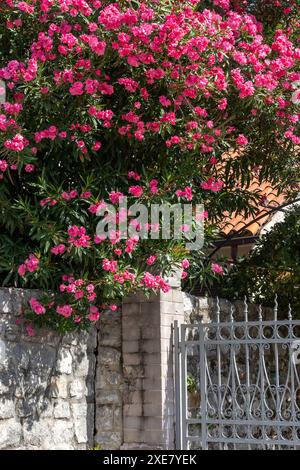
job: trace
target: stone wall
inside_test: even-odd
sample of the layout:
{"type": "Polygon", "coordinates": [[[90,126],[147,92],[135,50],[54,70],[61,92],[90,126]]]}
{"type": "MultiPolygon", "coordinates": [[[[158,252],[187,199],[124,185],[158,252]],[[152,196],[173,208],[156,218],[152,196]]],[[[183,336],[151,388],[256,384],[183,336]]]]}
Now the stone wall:
{"type": "Polygon", "coordinates": [[[104,448],[119,448],[122,442],[121,331],[121,314],[107,314],[102,317],[97,329],[93,328],[89,333],[60,335],[46,330],[38,330],[35,337],[29,337],[22,326],[18,326],[16,322],[20,316],[22,304],[31,296],[39,293],[18,289],[0,289],[0,449],[86,449],[98,445],[104,448]]]}
{"type": "Polygon", "coordinates": [[[61,336],[52,332],[39,330],[34,337],[29,337],[22,327],[17,325],[16,321],[21,312],[22,304],[31,293],[16,289],[0,289],[0,449],[84,449],[93,443],[94,421],[94,387],[96,336],[95,332],[61,336]]]}

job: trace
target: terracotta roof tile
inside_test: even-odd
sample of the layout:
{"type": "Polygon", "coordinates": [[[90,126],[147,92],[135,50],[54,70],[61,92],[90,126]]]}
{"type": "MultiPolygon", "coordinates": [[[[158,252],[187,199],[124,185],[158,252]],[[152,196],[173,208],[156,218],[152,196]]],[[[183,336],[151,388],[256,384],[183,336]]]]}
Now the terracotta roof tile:
{"type": "Polygon", "coordinates": [[[225,219],[222,225],[221,230],[225,235],[232,234],[236,232],[238,236],[254,236],[258,235],[263,227],[271,218],[273,214],[270,214],[265,206],[273,206],[275,207],[283,204],[285,200],[285,194],[277,194],[277,193],[269,182],[260,184],[256,179],[249,186],[248,191],[259,193],[264,204],[258,204],[256,214],[247,218],[240,214],[231,216],[227,213],[225,213],[225,219]],[[259,217],[261,217],[259,220],[255,220],[259,217]],[[245,228],[243,232],[243,227],[245,228]]]}

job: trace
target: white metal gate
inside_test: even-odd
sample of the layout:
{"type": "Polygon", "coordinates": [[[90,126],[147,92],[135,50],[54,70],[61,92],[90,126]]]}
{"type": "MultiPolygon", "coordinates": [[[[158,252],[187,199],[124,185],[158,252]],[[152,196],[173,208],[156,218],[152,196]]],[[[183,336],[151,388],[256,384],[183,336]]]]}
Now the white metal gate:
{"type": "Polygon", "coordinates": [[[228,450],[244,450],[300,449],[300,321],[293,320],[290,311],[286,321],[277,321],[277,306],[271,320],[264,320],[261,308],[256,321],[248,321],[248,310],[246,302],[243,321],[235,321],[232,313],[229,321],[220,321],[220,311],[218,306],[215,322],[190,325],[186,324],[179,326],[175,321],[174,334],[175,344],[176,410],[177,416],[176,421],[177,449],[228,450]]]}

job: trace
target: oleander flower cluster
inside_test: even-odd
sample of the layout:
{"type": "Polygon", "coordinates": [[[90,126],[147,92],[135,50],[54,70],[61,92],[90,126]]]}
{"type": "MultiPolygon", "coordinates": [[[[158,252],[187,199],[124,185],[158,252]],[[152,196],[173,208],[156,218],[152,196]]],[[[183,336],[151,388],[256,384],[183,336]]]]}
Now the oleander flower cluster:
{"type": "MultiPolygon", "coordinates": [[[[104,240],[96,234],[98,208],[108,203],[117,205],[124,196],[136,202],[173,204],[179,201],[205,203],[206,230],[226,212],[233,212],[248,207],[255,196],[244,191],[240,179],[242,172],[256,173],[260,178],[278,179],[280,173],[295,168],[295,150],[300,143],[299,118],[300,48],[298,38],[300,20],[296,2],[265,1],[276,17],[281,15],[271,33],[255,14],[254,2],[222,0],[141,1],[69,0],[3,0],[0,7],[0,29],[3,46],[0,52],[0,79],[6,90],[6,100],[0,107],[0,198],[3,214],[13,215],[11,226],[1,221],[6,238],[17,237],[21,242],[19,258],[10,269],[18,271],[17,285],[37,286],[41,284],[55,290],[57,294],[31,300],[25,316],[31,323],[50,326],[62,331],[84,328],[98,320],[103,310],[117,311],[121,298],[139,289],[168,292],[169,287],[163,276],[175,264],[184,268],[184,279],[189,266],[188,255],[182,242],[142,240],[137,236],[124,240],[116,230],[104,240]]],[[[209,268],[213,276],[223,274],[223,268],[215,263],[209,268]]],[[[123,212],[117,212],[118,221],[123,212]]]]}

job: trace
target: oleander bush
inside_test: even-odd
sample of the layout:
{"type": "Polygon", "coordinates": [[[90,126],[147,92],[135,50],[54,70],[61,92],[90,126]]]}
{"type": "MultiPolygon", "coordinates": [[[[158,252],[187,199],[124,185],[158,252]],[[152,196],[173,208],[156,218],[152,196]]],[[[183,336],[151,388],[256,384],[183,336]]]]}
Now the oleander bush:
{"type": "MultiPolygon", "coordinates": [[[[29,334],[34,334],[32,324],[49,326],[60,331],[87,328],[106,309],[116,310],[124,296],[142,288],[147,292],[170,289],[164,277],[175,266],[182,266],[186,278],[191,255],[186,249],[185,240],[143,240],[136,232],[161,229],[150,225],[140,227],[133,215],[119,211],[119,204],[127,196],[129,203],[173,205],[180,202],[206,205],[200,218],[205,219],[205,236],[208,244],[225,213],[243,212],[247,215],[255,210],[258,196],[246,189],[254,173],[262,180],[268,180],[292,196],[298,171],[300,51],[298,39],[299,21],[298,2],[272,1],[122,0],[118,2],[94,0],[2,0],[0,8],[0,73],[2,102],[0,112],[0,279],[2,285],[44,289],[45,295],[40,300],[32,299],[24,314],[29,334]],[[106,239],[96,234],[99,210],[107,208],[109,203],[117,209],[113,217],[117,222],[127,215],[136,234],[125,238],[119,230],[110,231],[106,239]]],[[[206,261],[205,248],[198,255],[199,263],[208,277],[222,275],[222,267],[206,261]]]]}

